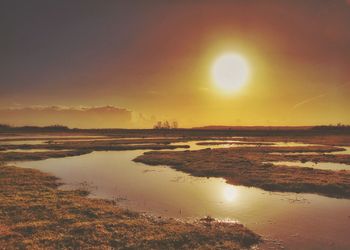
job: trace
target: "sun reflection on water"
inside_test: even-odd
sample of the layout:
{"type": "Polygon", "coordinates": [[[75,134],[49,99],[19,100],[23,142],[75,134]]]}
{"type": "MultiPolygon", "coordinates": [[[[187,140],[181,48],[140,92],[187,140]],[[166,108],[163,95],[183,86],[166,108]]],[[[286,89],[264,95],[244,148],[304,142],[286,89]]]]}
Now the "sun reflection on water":
{"type": "Polygon", "coordinates": [[[223,196],[225,200],[225,201],[230,202],[232,202],[236,200],[238,195],[238,193],[236,189],[232,186],[225,186],[223,190],[223,196]]]}

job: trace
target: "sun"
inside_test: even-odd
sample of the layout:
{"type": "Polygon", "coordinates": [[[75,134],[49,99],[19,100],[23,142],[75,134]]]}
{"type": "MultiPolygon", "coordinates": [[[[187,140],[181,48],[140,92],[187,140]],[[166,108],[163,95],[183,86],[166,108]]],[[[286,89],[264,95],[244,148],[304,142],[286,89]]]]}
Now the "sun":
{"type": "Polygon", "coordinates": [[[244,57],[238,54],[234,53],[229,53],[222,55],[216,59],[212,67],[212,74],[213,80],[217,88],[226,93],[230,93],[235,92],[242,88],[247,82],[249,77],[250,72],[248,63],[244,57]]]}

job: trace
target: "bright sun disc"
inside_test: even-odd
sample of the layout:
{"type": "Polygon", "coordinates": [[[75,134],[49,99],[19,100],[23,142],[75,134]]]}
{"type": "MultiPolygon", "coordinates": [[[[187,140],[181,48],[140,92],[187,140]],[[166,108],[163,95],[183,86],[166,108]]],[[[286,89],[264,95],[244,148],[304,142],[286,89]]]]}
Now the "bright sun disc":
{"type": "Polygon", "coordinates": [[[228,92],[234,92],[238,90],[247,82],[249,75],[249,69],[248,64],[244,58],[237,54],[231,53],[229,54],[225,54],[216,59],[212,68],[212,76],[215,83],[218,88],[223,91],[228,92]]]}

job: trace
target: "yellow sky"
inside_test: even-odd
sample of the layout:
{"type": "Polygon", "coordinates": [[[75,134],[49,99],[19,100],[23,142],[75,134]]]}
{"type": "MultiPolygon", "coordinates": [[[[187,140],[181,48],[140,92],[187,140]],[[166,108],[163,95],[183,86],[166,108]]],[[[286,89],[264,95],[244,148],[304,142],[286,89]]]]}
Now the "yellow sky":
{"type": "MultiPolygon", "coordinates": [[[[101,126],[148,127],[156,120],[177,120],[182,127],[189,127],[207,125],[305,125],[350,123],[349,111],[350,103],[350,33],[348,25],[350,21],[350,9],[346,1],[281,1],[277,3],[257,1],[190,1],[165,3],[160,1],[138,4],[115,1],[107,6],[97,4],[85,5],[78,0],[68,11],[60,2],[56,6],[35,4],[19,7],[10,3],[4,16],[9,24],[8,47],[2,49],[1,65],[5,72],[1,75],[0,110],[21,109],[38,105],[48,107],[55,105],[78,109],[82,106],[90,108],[105,106],[112,106],[129,110],[136,119],[129,123],[115,121],[95,124],[101,126]],[[230,94],[221,92],[213,82],[211,72],[214,61],[224,53],[238,53],[248,62],[251,74],[248,81],[239,91],[230,94]]],[[[9,119],[3,118],[0,122],[28,124],[36,122],[30,115],[25,122],[14,115],[9,119]]],[[[55,122],[48,118],[47,123],[55,122]]],[[[38,112],[35,108],[29,112],[38,112]]],[[[71,124],[79,124],[69,120],[71,124]]]]}

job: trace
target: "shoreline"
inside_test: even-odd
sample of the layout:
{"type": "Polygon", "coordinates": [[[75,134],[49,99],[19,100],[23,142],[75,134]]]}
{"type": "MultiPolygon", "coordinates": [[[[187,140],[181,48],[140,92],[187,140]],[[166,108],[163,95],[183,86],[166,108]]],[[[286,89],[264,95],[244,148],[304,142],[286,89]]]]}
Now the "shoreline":
{"type": "Polygon", "coordinates": [[[117,207],[113,201],[91,198],[87,198],[88,192],[80,190],[65,191],[57,188],[61,185],[58,178],[34,169],[25,169],[8,165],[0,167],[0,244],[6,248],[90,248],[98,247],[115,248],[137,248],[174,249],[178,248],[189,249],[202,247],[236,249],[247,249],[262,242],[262,238],[240,224],[219,222],[209,217],[191,223],[169,218],[153,217],[117,207]]]}
{"type": "Polygon", "coordinates": [[[327,152],[338,151],[337,148],[327,147],[272,147],[262,146],[260,147],[248,147],[221,149],[205,149],[193,151],[153,151],[147,152],[135,158],[134,161],[150,165],[165,165],[177,170],[196,176],[203,177],[222,177],[230,184],[256,187],[268,191],[304,193],[312,193],[337,198],[350,198],[350,171],[344,170],[339,171],[315,169],[304,167],[295,167],[280,165],[276,165],[264,162],[279,161],[285,159],[291,161],[304,161],[309,158],[311,161],[318,162],[350,163],[350,155],[329,155],[325,154],[319,155],[313,154],[309,155],[295,155],[287,156],[283,154],[279,155],[269,153],[276,152],[286,153],[293,152],[301,153],[304,152],[319,152],[323,153],[327,152]]]}

